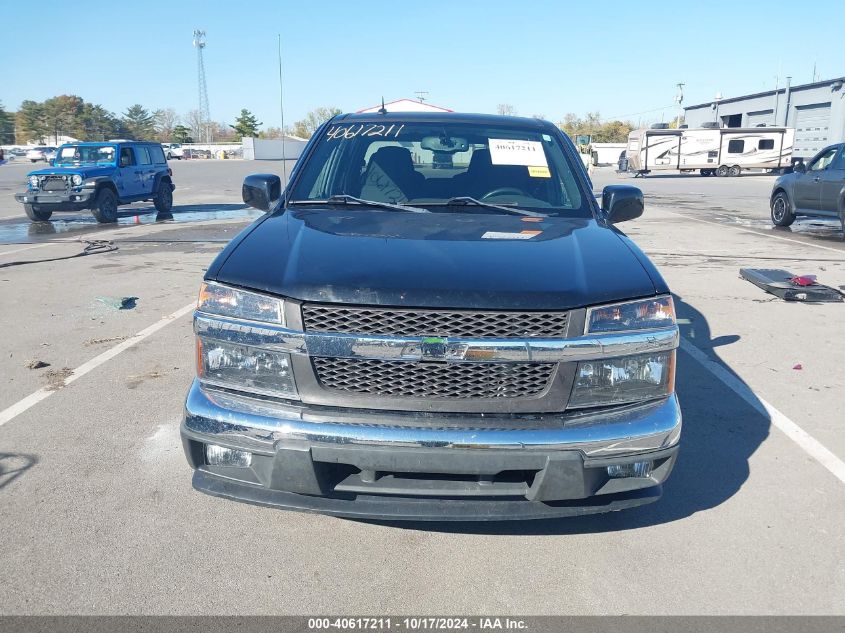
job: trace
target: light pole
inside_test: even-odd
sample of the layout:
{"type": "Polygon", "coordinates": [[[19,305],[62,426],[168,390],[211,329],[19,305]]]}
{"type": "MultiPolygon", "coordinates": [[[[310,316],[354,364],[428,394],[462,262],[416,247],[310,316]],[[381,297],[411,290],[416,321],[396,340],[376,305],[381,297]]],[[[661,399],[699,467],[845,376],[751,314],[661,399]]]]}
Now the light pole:
{"type": "Polygon", "coordinates": [[[722,127],[719,118],[719,104],[722,99],[722,95],[721,92],[717,92],[714,98],[713,106],[712,106],[715,111],[715,116],[717,124],[718,123],[720,128],[722,127]]]}
{"type": "Polygon", "coordinates": [[[675,100],[678,105],[678,113],[676,125],[676,128],[679,129],[681,124],[682,112],[683,92],[683,88],[685,84],[682,82],[677,83],[678,91],[676,95],[675,100]]]}

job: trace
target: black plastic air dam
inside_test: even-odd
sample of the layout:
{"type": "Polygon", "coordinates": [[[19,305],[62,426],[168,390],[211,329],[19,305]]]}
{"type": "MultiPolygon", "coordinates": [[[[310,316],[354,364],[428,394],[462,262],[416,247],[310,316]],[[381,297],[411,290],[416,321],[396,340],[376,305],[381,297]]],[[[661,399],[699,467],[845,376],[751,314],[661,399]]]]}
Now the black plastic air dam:
{"type": "Polygon", "coordinates": [[[358,495],[354,500],[305,495],[271,489],[216,476],[202,470],[196,470],[192,482],[195,489],[210,495],[260,506],[317,513],[347,518],[377,520],[438,521],[478,521],[531,520],[579,516],[623,510],[657,501],[662,495],[662,485],[620,493],[570,501],[539,502],[526,500],[430,499],[389,496],[370,496],[358,495]]]}

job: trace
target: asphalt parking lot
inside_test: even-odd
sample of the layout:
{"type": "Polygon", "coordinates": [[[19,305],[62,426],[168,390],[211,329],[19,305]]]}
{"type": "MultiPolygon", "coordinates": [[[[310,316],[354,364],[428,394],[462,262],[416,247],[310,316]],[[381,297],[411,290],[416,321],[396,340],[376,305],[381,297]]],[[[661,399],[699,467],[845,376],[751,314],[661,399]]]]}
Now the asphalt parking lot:
{"type": "Polygon", "coordinates": [[[675,293],[683,338],[676,383],[684,414],[683,444],[678,464],[660,502],[620,513],[566,520],[494,524],[383,524],[264,509],[209,497],[193,491],[178,432],[184,395],[193,375],[193,340],[189,315],[202,274],[217,252],[258,213],[244,208],[239,196],[242,176],[255,171],[281,172],[281,164],[238,161],[174,162],[174,220],[157,223],[151,203],[123,208],[118,226],[98,226],[88,213],[60,215],[53,224],[30,224],[13,198],[31,164],[0,165],[0,322],[4,342],[0,356],[0,612],[4,614],[492,614],[843,614],[845,587],[845,439],[841,398],[845,392],[845,303],[816,304],[784,303],[738,277],[739,267],[784,268],[845,290],[845,245],[838,222],[801,221],[786,230],[770,227],[767,201],[774,177],[759,174],[723,179],[671,174],[634,180],[605,168],[594,173],[595,190],[616,181],[641,186],[646,194],[646,215],[621,227],[651,256],[675,293]],[[79,258],[82,239],[110,239],[118,250],[79,258]],[[135,297],[133,309],[118,309],[120,299],[135,297]]]}

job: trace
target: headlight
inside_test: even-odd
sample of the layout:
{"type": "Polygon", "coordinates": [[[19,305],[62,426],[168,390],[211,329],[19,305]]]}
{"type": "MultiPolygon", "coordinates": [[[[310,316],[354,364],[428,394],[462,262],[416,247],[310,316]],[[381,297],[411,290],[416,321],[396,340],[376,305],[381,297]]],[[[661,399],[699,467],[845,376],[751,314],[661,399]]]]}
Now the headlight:
{"type": "Polygon", "coordinates": [[[78,186],[82,184],[83,179],[81,175],[73,175],[71,179],[72,183],[74,186],[78,186]]]}
{"type": "Polygon", "coordinates": [[[28,179],[30,187],[34,189],[37,189],[39,185],[39,180],[37,176],[30,176],[28,179]]]}
{"type": "Polygon", "coordinates": [[[650,299],[595,307],[588,309],[586,329],[587,333],[639,330],[670,326],[675,325],[675,315],[673,303],[671,296],[661,296],[650,299]]]}
{"type": "Polygon", "coordinates": [[[289,354],[197,337],[197,371],[199,379],[202,383],[253,393],[284,398],[297,398],[298,394],[291,369],[289,354]]]}
{"type": "Polygon", "coordinates": [[[641,401],[668,396],[674,391],[675,351],[662,352],[625,357],[579,362],[568,408],[579,408],[603,406],[641,401]]]}
{"type": "Polygon", "coordinates": [[[283,301],[275,297],[238,289],[213,282],[202,283],[198,301],[198,310],[207,313],[284,325],[283,301]]]}

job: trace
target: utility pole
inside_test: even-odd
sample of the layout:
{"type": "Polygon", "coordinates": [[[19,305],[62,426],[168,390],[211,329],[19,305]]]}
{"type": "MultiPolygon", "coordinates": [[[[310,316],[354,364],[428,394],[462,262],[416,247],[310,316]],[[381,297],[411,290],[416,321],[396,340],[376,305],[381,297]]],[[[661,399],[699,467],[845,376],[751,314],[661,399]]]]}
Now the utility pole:
{"type": "Polygon", "coordinates": [[[722,126],[721,122],[719,119],[719,106],[720,102],[723,98],[721,92],[717,92],[714,98],[714,101],[712,107],[715,112],[715,119],[721,129],[722,126]]]}
{"type": "Polygon", "coordinates": [[[683,113],[682,106],[683,99],[684,97],[683,92],[683,88],[686,84],[682,82],[677,83],[678,91],[676,95],[675,100],[678,105],[678,113],[676,127],[678,129],[680,129],[682,114],[683,113]]]}
{"type": "Polygon", "coordinates": [[[199,100],[199,116],[200,120],[199,125],[200,140],[206,142],[210,142],[210,118],[205,69],[204,70],[203,50],[206,45],[206,32],[203,30],[194,30],[193,35],[193,45],[197,50],[198,86],[199,100]],[[203,134],[205,138],[202,139],[203,134]]]}
{"type": "Polygon", "coordinates": [[[778,119],[779,101],[779,80],[780,74],[776,78],[776,82],[774,94],[774,117],[775,125],[778,119]]]}

